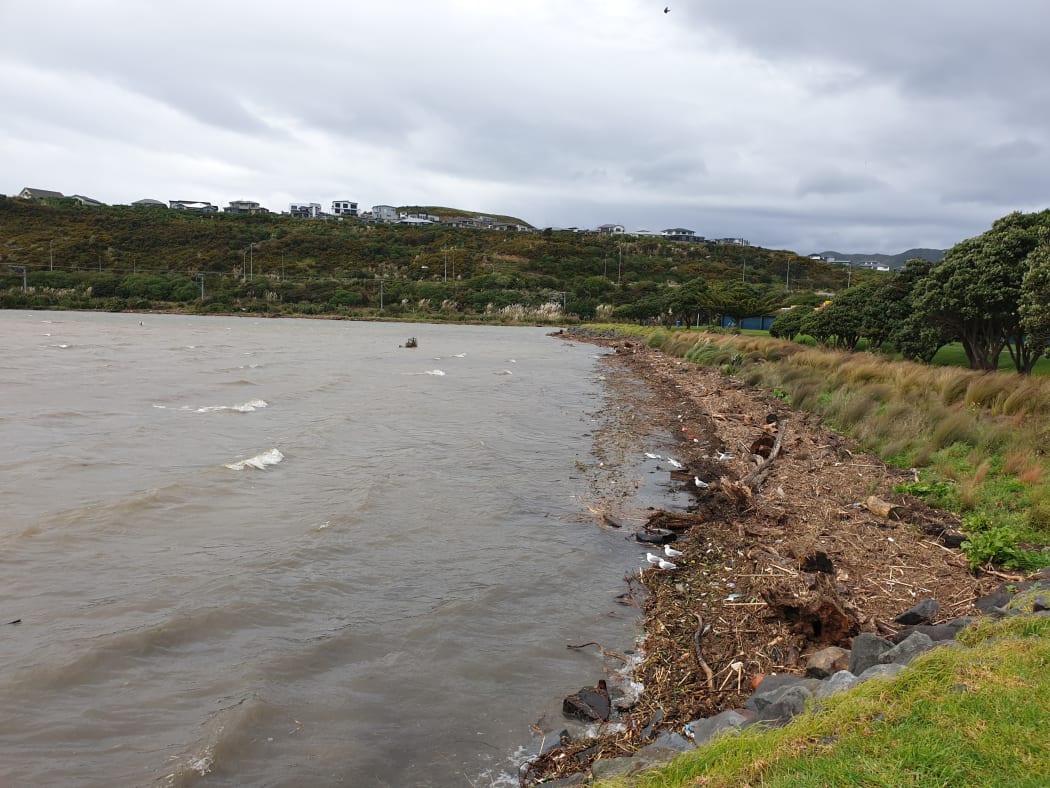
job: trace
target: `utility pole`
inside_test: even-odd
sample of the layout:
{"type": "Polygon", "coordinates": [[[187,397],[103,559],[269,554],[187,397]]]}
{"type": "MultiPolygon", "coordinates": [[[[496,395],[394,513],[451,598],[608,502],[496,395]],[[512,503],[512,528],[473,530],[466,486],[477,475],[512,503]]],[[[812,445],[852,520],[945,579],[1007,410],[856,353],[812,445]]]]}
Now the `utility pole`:
{"type": "Polygon", "coordinates": [[[199,279],[200,283],[200,287],[201,293],[200,298],[202,304],[205,299],[204,284],[204,273],[194,273],[193,276],[195,279],[199,279]]]}
{"type": "Polygon", "coordinates": [[[790,258],[788,258],[787,263],[787,270],[786,275],[785,288],[786,292],[790,292],[790,258]]]}
{"type": "Polygon", "coordinates": [[[379,311],[382,312],[384,307],[384,280],[380,278],[380,300],[379,311]]]}
{"type": "Polygon", "coordinates": [[[249,281],[253,280],[253,249],[254,243],[250,241],[249,252],[249,281]]]}
{"type": "Polygon", "coordinates": [[[50,261],[49,270],[53,271],[53,263],[54,259],[53,248],[54,241],[52,239],[49,243],[50,257],[50,261]]]}
{"type": "Polygon", "coordinates": [[[619,256],[618,268],[617,283],[619,285],[621,281],[622,265],[622,244],[618,246],[619,256]]]}
{"type": "Polygon", "coordinates": [[[448,276],[448,247],[443,248],[444,256],[444,270],[443,281],[447,282],[448,276]]]}
{"type": "Polygon", "coordinates": [[[455,266],[454,253],[457,248],[453,246],[451,248],[452,256],[451,254],[452,262],[452,272],[453,280],[455,280],[455,266]]]}

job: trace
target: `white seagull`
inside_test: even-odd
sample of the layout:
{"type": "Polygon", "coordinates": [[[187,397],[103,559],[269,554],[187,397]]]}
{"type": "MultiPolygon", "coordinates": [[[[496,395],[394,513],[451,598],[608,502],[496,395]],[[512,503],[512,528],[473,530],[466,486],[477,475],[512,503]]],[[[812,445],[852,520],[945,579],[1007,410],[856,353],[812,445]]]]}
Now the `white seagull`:
{"type": "Polygon", "coordinates": [[[646,452],[645,454],[645,458],[658,460],[662,459],[660,455],[652,453],[646,452]]]}
{"type": "Polygon", "coordinates": [[[672,558],[680,557],[684,555],[684,553],[672,548],[668,545],[664,545],[664,552],[667,557],[672,558]]]}
{"type": "Polygon", "coordinates": [[[668,457],[667,462],[673,467],[680,470],[686,467],[681,463],[670,457],[668,457]]]}
{"type": "Polygon", "coordinates": [[[696,487],[702,489],[709,488],[709,484],[701,480],[698,476],[694,476],[694,483],[696,487]]]}
{"type": "Polygon", "coordinates": [[[723,452],[719,452],[716,458],[719,461],[726,461],[734,458],[734,455],[731,453],[723,452]]]}
{"type": "Polygon", "coordinates": [[[655,565],[665,561],[664,559],[657,555],[650,552],[646,554],[646,559],[648,563],[655,565]]]}
{"type": "Polygon", "coordinates": [[[664,570],[669,570],[678,569],[677,565],[669,561],[661,559],[657,565],[659,569],[664,570]]]}

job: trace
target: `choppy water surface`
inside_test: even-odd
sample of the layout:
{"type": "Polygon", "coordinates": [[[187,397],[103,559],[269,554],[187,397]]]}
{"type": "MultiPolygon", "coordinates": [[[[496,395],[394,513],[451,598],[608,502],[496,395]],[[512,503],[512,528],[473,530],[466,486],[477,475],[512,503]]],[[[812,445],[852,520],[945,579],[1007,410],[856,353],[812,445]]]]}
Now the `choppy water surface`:
{"type": "Polygon", "coordinates": [[[516,750],[531,739],[527,725],[597,674],[594,659],[564,648],[570,642],[629,643],[636,623],[624,609],[611,616],[624,569],[638,561],[622,537],[576,519],[586,504],[586,483],[576,463],[592,464],[590,435],[603,404],[596,348],[558,342],[541,329],[373,324],[321,321],[0,311],[0,785],[267,785],[438,786],[510,784],[516,750]],[[419,336],[419,349],[398,348],[412,333],[419,336]]]}

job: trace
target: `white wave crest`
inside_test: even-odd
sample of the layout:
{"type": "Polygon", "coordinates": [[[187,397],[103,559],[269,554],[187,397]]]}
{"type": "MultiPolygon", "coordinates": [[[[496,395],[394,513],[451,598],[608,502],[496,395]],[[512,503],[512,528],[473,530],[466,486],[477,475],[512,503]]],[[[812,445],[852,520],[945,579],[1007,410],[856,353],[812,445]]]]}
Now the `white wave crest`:
{"type": "Polygon", "coordinates": [[[427,370],[424,374],[435,376],[445,376],[445,372],[439,369],[435,369],[433,370],[427,370]]]}
{"type": "Polygon", "coordinates": [[[508,369],[503,369],[493,374],[506,376],[509,375],[513,375],[512,371],[508,369]]]}
{"type": "Polygon", "coordinates": [[[208,406],[197,408],[195,412],[200,413],[223,411],[233,411],[243,413],[253,412],[259,409],[268,407],[268,403],[261,399],[254,399],[245,403],[229,406],[208,406]]]}
{"type": "Polygon", "coordinates": [[[263,470],[272,465],[279,464],[285,457],[276,447],[252,457],[238,462],[227,464],[223,467],[239,471],[248,468],[253,468],[259,470],[263,470]]]}

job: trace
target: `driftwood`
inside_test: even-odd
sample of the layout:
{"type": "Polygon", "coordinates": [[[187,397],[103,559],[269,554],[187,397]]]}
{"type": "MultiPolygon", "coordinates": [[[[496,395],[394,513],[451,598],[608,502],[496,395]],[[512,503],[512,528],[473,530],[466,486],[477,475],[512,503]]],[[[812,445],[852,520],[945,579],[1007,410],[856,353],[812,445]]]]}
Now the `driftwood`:
{"type": "Polygon", "coordinates": [[[891,503],[881,499],[876,496],[869,496],[865,501],[864,505],[871,512],[885,518],[890,518],[899,519],[899,511],[902,507],[896,504],[891,503]]]}
{"type": "Polygon", "coordinates": [[[757,488],[765,478],[774,461],[781,451],[783,440],[787,430],[788,422],[789,421],[785,420],[779,423],[776,440],[767,458],[753,470],[743,477],[739,482],[753,490],[757,488]]]}
{"type": "Polygon", "coordinates": [[[701,647],[701,639],[709,628],[705,628],[703,620],[699,615],[694,613],[698,625],[693,637],[695,658],[699,666],[703,671],[705,675],[708,688],[711,692],[715,692],[714,681],[714,674],[702,656],[701,647]]]}

